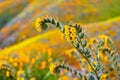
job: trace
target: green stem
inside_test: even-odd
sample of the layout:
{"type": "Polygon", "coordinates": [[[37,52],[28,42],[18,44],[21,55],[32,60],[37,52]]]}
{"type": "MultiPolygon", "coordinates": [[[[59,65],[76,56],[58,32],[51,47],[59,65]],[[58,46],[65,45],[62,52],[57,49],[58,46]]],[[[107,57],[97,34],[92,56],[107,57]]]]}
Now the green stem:
{"type": "MultiPolygon", "coordinates": [[[[82,56],[88,63],[96,75],[97,79],[99,80],[99,77],[96,71],[93,67],[89,60],[86,58],[88,57],[86,57],[82,54],[81,53],[82,56]]],[[[80,54],[79,48],[78,50],[76,47],[77,51],[79,51],[80,54]]]]}
{"type": "MultiPolygon", "coordinates": [[[[96,75],[97,79],[99,80],[99,77],[96,71],[93,67],[92,65],[86,56],[82,55],[85,53],[82,54],[80,50],[77,48],[76,48],[79,53],[81,53],[82,56],[88,63],[96,75]]],[[[84,49],[83,45],[82,47],[81,45],[83,52],[85,52],[84,49]]],[[[80,41],[79,41],[82,46],[82,44],[81,39],[80,41]]],[[[74,44],[73,46],[75,47],[74,44]]]]}

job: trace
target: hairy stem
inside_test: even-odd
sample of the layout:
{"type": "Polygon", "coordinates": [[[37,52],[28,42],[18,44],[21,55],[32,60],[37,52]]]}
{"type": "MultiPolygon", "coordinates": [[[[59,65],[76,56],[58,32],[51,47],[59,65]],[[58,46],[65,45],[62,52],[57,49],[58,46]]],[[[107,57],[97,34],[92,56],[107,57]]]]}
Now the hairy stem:
{"type": "MultiPolygon", "coordinates": [[[[85,51],[83,46],[82,45],[82,41],[81,40],[77,41],[79,42],[83,51],[83,53],[81,53],[81,52],[78,48],[76,48],[78,52],[82,54],[81,55],[82,55],[83,58],[87,61],[91,68],[94,72],[98,80],[99,80],[99,77],[96,70],[95,70],[90,62],[87,57],[83,55],[84,53],[85,55],[85,51]]],[[[75,47],[74,44],[73,46],[75,47]]]]}

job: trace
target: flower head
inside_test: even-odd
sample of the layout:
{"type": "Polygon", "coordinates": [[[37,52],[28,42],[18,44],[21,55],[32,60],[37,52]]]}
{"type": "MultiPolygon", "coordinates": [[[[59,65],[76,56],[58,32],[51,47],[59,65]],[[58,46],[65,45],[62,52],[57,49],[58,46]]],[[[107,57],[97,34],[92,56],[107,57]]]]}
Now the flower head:
{"type": "Polygon", "coordinates": [[[72,39],[73,42],[75,42],[76,36],[76,31],[75,27],[71,27],[67,25],[64,26],[65,32],[64,30],[65,37],[69,43],[72,39]]]}
{"type": "Polygon", "coordinates": [[[41,30],[41,23],[42,19],[41,18],[37,18],[35,24],[35,28],[36,26],[37,31],[41,32],[42,28],[41,30]]]}
{"type": "Polygon", "coordinates": [[[77,30],[73,27],[70,27],[70,32],[75,33],[76,31],[77,30]]]}

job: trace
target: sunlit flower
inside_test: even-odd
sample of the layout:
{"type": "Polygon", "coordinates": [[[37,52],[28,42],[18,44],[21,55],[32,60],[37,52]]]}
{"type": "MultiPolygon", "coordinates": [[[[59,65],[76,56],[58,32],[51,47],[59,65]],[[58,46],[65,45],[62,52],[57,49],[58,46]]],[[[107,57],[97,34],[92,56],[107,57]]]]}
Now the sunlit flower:
{"type": "Polygon", "coordinates": [[[73,77],[73,80],[77,80],[79,79],[75,77],[74,79],[73,77]]]}
{"type": "Polygon", "coordinates": [[[36,26],[37,31],[41,32],[42,28],[41,30],[41,23],[42,19],[41,18],[37,18],[35,24],[35,28],[36,26]]]}
{"type": "Polygon", "coordinates": [[[70,51],[68,50],[66,50],[65,55],[69,56],[70,58],[72,56],[70,51]]]}
{"type": "Polygon", "coordinates": [[[92,70],[89,64],[88,67],[88,71],[90,71],[91,73],[92,70]]]}
{"type": "Polygon", "coordinates": [[[87,61],[83,58],[82,60],[81,58],[81,62],[85,63],[83,62],[87,61]]]}
{"type": "Polygon", "coordinates": [[[68,57],[72,57],[72,52],[76,49],[69,49],[71,50],[66,50],[65,55],[70,56],[68,57]]]}
{"type": "Polygon", "coordinates": [[[67,36],[71,33],[69,31],[65,31],[64,35],[65,34],[67,36]]]}
{"type": "Polygon", "coordinates": [[[69,78],[68,77],[64,75],[64,76],[59,79],[60,80],[69,80],[69,78]]]}
{"type": "Polygon", "coordinates": [[[71,39],[75,39],[76,38],[76,34],[75,33],[71,33],[70,36],[71,37],[73,38],[71,39]]]}
{"type": "Polygon", "coordinates": [[[69,26],[67,25],[64,26],[65,30],[69,30],[69,26]]]}
{"type": "Polygon", "coordinates": [[[19,65],[17,64],[19,63],[15,62],[14,61],[13,66],[17,67],[19,65]]]}
{"type": "Polygon", "coordinates": [[[26,80],[22,77],[23,78],[19,78],[21,77],[17,78],[17,80],[26,80]]]}
{"type": "Polygon", "coordinates": [[[103,63],[108,63],[109,62],[108,57],[104,55],[100,50],[99,53],[99,54],[101,58],[99,58],[103,61],[105,62],[103,63]]]}
{"type": "Polygon", "coordinates": [[[75,33],[76,31],[77,30],[73,27],[70,27],[70,32],[75,33]]]}
{"type": "Polygon", "coordinates": [[[70,41],[70,37],[69,36],[65,36],[66,39],[69,43],[70,41]]]}
{"type": "Polygon", "coordinates": [[[48,54],[50,57],[52,53],[52,49],[48,49],[48,54]]]}

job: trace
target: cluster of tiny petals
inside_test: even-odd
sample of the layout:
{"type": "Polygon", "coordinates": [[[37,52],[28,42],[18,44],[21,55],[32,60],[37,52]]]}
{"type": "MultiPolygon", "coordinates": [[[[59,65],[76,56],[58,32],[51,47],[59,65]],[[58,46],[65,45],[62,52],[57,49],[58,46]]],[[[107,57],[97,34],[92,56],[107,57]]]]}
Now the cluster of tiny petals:
{"type": "Polygon", "coordinates": [[[42,19],[41,18],[37,18],[35,24],[35,28],[36,26],[37,31],[41,32],[42,28],[41,30],[41,23],[42,19]]]}
{"type": "Polygon", "coordinates": [[[71,27],[67,25],[64,26],[65,32],[64,30],[65,37],[69,43],[72,39],[72,41],[75,41],[76,37],[76,29],[73,27],[71,27]]]}

